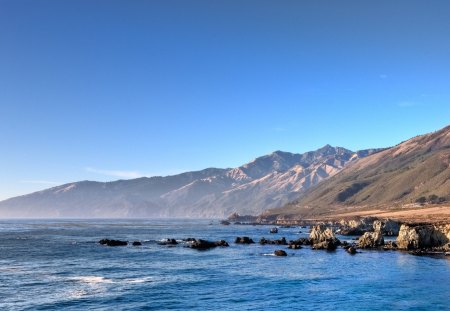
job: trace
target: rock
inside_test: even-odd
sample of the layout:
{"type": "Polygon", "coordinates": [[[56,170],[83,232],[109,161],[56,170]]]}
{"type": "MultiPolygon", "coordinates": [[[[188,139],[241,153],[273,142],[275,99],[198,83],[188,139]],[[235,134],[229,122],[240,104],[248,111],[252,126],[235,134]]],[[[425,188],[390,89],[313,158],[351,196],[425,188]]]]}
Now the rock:
{"type": "Polygon", "coordinates": [[[286,245],[288,244],[285,238],[286,237],[283,237],[277,240],[268,240],[263,237],[259,242],[262,245],[268,244],[277,245],[286,245]]]}
{"type": "Polygon", "coordinates": [[[216,246],[224,247],[228,247],[230,245],[224,240],[220,240],[214,243],[216,243],[216,246]]]}
{"type": "Polygon", "coordinates": [[[274,253],[275,256],[287,256],[287,253],[283,250],[275,250],[274,253]]]}
{"type": "Polygon", "coordinates": [[[238,244],[251,244],[256,243],[250,238],[245,236],[243,237],[238,237],[235,239],[235,243],[238,244]]]}
{"type": "Polygon", "coordinates": [[[448,244],[445,244],[442,248],[444,252],[450,252],[450,243],[446,243],[448,244]]]}
{"type": "Polygon", "coordinates": [[[103,239],[98,242],[102,245],[113,246],[126,246],[128,244],[127,241],[115,240],[105,239],[103,239]]]}
{"type": "Polygon", "coordinates": [[[275,227],[270,229],[270,233],[274,234],[272,233],[278,233],[278,229],[275,227]]]}
{"type": "Polygon", "coordinates": [[[397,239],[397,244],[399,249],[412,250],[442,246],[449,242],[450,225],[442,226],[428,225],[430,224],[420,225],[401,225],[397,239]]]}
{"type": "Polygon", "coordinates": [[[312,249],[316,250],[320,250],[324,249],[325,250],[332,251],[336,250],[337,246],[340,244],[338,239],[329,238],[324,241],[315,243],[313,244],[312,249]]]}
{"type": "Polygon", "coordinates": [[[222,220],[221,222],[220,220],[220,224],[225,225],[230,225],[230,222],[226,220],[222,220]]]}
{"type": "Polygon", "coordinates": [[[212,248],[219,247],[217,246],[225,247],[229,246],[227,242],[223,240],[222,240],[215,242],[208,241],[206,240],[199,239],[192,242],[191,243],[190,247],[194,249],[202,250],[206,250],[212,248]]]}
{"type": "Polygon", "coordinates": [[[377,231],[378,232],[368,232],[364,233],[364,235],[359,238],[358,243],[358,247],[361,248],[376,248],[380,246],[384,245],[384,239],[381,232],[377,231]]]}
{"type": "Polygon", "coordinates": [[[383,247],[384,250],[397,250],[398,247],[396,242],[394,241],[389,241],[385,242],[385,243],[383,247]]]}
{"type": "Polygon", "coordinates": [[[373,222],[377,219],[373,217],[361,217],[363,218],[356,219],[344,220],[344,219],[339,222],[339,234],[344,235],[360,235],[364,234],[364,233],[372,230],[373,224],[373,222]]]}
{"type": "Polygon", "coordinates": [[[356,249],[352,246],[348,247],[346,250],[349,254],[353,254],[352,255],[357,253],[356,249]]]}
{"type": "Polygon", "coordinates": [[[385,236],[397,236],[399,233],[400,227],[400,223],[389,219],[384,219],[386,220],[377,220],[373,222],[373,227],[374,231],[379,231],[385,236]]]}
{"type": "Polygon", "coordinates": [[[344,229],[340,229],[339,234],[342,235],[346,236],[353,235],[361,235],[365,233],[366,231],[359,228],[342,228],[344,229]]]}
{"type": "Polygon", "coordinates": [[[142,243],[138,241],[134,241],[132,244],[132,246],[141,246],[142,244],[142,243]]]}
{"type": "Polygon", "coordinates": [[[289,244],[288,247],[290,249],[301,249],[302,247],[301,245],[297,244],[289,244]]]}
{"type": "Polygon", "coordinates": [[[312,242],[315,243],[324,241],[331,238],[332,239],[336,239],[335,235],[331,229],[331,228],[326,227],[323,223],[318,225],[312,227],[314,228],[312,228],[309,236],[312,242]]]}
{"type": "Polygon", "coordinates": [[[324,224],[320,224],[313,227],[310,233],[310,240],[313,245],[312,249],[318,249],[335,250],[338,245],[340,245],[340,241],[336,238],[331,228],[327,228],[324,224]]]}
{"type": "Polygon", "coordinates": [[[311,245],[311,240],[306,238],[300,238],[296,240],[293,240],[289,241],[289,244],[292,245],[292,244],[299,245],[311,245]]]}
{"type": "MultiPolygon", "coordinates": [[[[161,241],[156,244],[160,245],[177,245],[178,243],[175,239],[171,238],[168,238],[168,239],[161,241]]],[[[195,240],[194,238],[193,240],[195,240]]]]}

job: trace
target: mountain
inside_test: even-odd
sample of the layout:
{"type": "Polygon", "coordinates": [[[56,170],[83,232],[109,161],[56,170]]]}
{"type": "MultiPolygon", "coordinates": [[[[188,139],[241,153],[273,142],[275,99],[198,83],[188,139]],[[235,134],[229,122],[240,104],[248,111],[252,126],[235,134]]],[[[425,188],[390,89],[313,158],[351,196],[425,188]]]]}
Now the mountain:
{"type": "Polygon", "coordinates": [[[436,132],[415,137],[383,151],[359,159],[349,164],[337,174],[316,186],[306,190],[298,200],[281,208],[268,210],[262,217],[275,218],[314,218],[341,213],[351,213],[356,211],[383,210],[399,210],[407,208],[418,208],[435,203],[441,203],[450,201],[450,125],[436,132]]]}
{"type": "Polygon", "coordinates": [[[270,208],[280,207],[295,199],[305,190],[336,174],[349,163],[379,151],[375,149],[353,152],[344,148],[327,145],[317,150],[301,154],[277,151],[236,168],[228,169],[209,168],[205,170],[164,177],[143,178],[105,182],[82,181],[67,184],[0,202],[0,217],[6,218],[23,217],[41,218],[64,217],[103,217],[108,218],[129,217],[225,217],[236,212],[240,214],[258,214],[270,208]]]}

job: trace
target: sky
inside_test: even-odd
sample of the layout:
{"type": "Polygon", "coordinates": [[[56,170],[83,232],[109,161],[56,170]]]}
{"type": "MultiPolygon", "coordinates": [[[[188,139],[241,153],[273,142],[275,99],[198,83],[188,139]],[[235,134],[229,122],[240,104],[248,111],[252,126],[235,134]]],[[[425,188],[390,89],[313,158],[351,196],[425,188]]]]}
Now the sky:
{"type": "Polygon", "coordinates": [[[328,144],[353,150],[391,146],[414,136],[437,130],[450,123],[450,1],[383,0],[379,1],[306,1],[130,0],[0,0],[0,200],[79,180],[107,181],[157,175],[168,175],[211,167],[235,167],[276,150],[299,153],[314,150],[328,144]]]}

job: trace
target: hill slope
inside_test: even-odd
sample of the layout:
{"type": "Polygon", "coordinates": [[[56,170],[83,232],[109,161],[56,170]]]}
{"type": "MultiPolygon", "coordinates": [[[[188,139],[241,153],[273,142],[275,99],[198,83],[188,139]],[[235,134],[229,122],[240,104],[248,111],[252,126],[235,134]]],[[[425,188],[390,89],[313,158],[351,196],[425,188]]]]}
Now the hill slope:
{"type": "Polygon", "coordinates": [[[6,218],[19,217],[179,217],[225,217],[235,212],[242,214],[257,214],[269,208],[280,207],[296,198],[306,189],[332,176],[344,168],[346,164],[377,151],[376,149],[353,152],[344,148],[325,146],[315,151],[299,154],[277,151],[236,168],[230,169],[209,168],[201,171],[184,173],[175,176],[142,178],[109,182],[97,182],[87,181],[71,183],[27,195],[14,198],[0,202],[0,217],[6,218]]]}
{"type": "Polygon", "coordinates": [[[300,199],[281,208],[268,211],[262,216],[271,218],[276,217],[317,217],[339,213],[351,212],[357,210],[379,209],[383,210],[418,206],[416,202],[430,201],[434,203],[450,199],[450,125],[441,130],[433,133],[415,137],[396,146],[358,160],[350,164],[337,174],[316,187],[312,187],[304,193],[300,199]]]}

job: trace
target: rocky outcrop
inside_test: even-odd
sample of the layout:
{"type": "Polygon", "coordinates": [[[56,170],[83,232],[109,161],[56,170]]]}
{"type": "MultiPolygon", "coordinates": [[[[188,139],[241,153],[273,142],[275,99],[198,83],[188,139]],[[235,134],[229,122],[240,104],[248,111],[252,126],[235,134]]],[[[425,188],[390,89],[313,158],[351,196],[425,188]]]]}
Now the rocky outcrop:
{"type": "Polygon", "coordinates": [[[312,227],[311,231],[309,236],[311,241],[314,243],[316,243],[324,241],[328,239],[336,239],[335,235],[332,230],[331,228],[325,226],[325,224],[319,224],[317,225],[312,227]]]}
{"type": "Polygon", "coordinates": [[[423,249],[435,247],[439,247],[444,245],[450,241],[450,225],[445,225],[439,226],[426,224],[422,225],[407,225],[405,224],[400,227],[399,234],[397,238],[397,245],[399,249],[410,250],[423,249]]]}
{"type": "Polygon", "coordinates": [[[331,228],[325,226],[325,224],[318,224],[320,225],[313,226],[310,233],[310,238],[312,245],[312,249],[316,249],[335,250],[340,243],[340,242],[335,236],[331,228]]]}
{"type": "Polygon", "coordinates": [[[275,256],[287,256],[287,253],[283,250],[275,250],[274,253],[275,256]]]}
{"type": "Polygon", "coordinates": [[[365,232],[372,231],[373,225],[375,218],[373,217],[361,217],[363,218],[353,219],[343,219],[338,223],[339,229],[339,234],[344,235],[361,235],[365,233],[365,232]]]}
{"type": "Polygon", "coordinates": [[[381,246],[384,245],[384,239],[382,234],[379,230],[375,232],[368,232],[364,233],[364,235],[359,238],[358,243],[358,247],[361,248],[376,248],[381,246]]]}
{"type": "Polygon", "coordinates": [[[139,241],[133,241],[132,244],[132,246],[142,246],[142,243],[139,241]]]}
{"type": "Polygon", "coordinates": [[[384,219],[386,220],[375,220],[373,223],[373,230],[381,232],[384,236],[397,236],[399,233],[400,227],[400,223],[389,219],[384,219]]]}
{"type": "Polygon", "coordinates": [[[99,241],[99,244],[103,245],[112,246],[126,246],[128,244],[127,241],[115,240],[107,239],[103,239],[99,241]]]}
{"type": "Polygon", "coordinates": [[[235,244],[251,244],[255,243],[252,239],[246,236],[242,237],[237,237],[235,240],[235,244]]]}
{"type": "Polygon", "coordinates": [[[210,241],[199,239],[197,240],[192,241],[190,247],[194,249],[203,250],[208,250],[206,249],[214,248],[219,246],[223,247],[227,247],[230,245],[224,240],[213,242],[210,241]]]}

